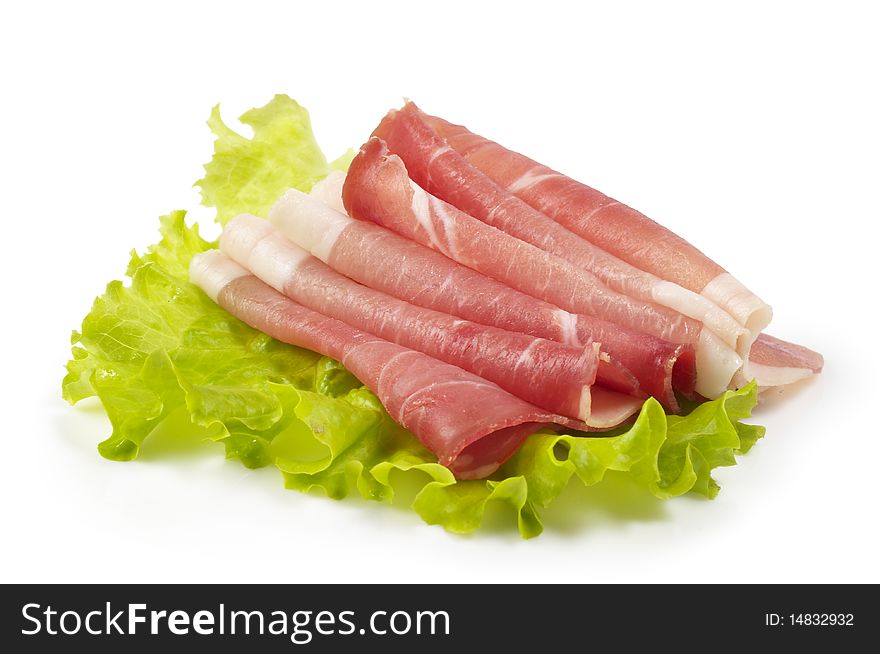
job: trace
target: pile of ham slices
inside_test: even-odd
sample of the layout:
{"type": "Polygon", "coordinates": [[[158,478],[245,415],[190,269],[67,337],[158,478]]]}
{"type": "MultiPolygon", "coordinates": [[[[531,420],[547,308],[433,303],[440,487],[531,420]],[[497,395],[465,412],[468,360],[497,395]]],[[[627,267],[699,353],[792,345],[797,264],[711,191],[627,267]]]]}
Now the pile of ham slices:
{"type": "Polygon", "coordinates": [[[689,243],[640,213],[587,186],[409,104],[387,115],[353,161],[347,175],[333,173],[307,195],[291,189],[273,207],[267,220],[241,214],[226,226],[218,249],[193,258],[190,278],[230,313],[275,338],[337,359],[377,395],[392,417],[411,432],[461,479],[491,475],[534,431],[552,424],[563,430],[602,431],[629,421],[650,395],[672,413],[680,410],[676,394],[692,399],[713,398],[754,378],[761,388],[790,384],[819,372],[824,362],[819,354],[761,333],[771,319],[770,307],[689,243]]]}

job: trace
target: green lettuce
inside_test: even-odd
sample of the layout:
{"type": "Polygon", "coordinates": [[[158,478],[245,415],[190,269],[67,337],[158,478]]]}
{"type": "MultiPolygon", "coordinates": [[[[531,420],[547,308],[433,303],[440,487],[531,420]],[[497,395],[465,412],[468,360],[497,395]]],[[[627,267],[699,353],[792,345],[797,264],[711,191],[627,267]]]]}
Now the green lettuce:
{"type": "MultiPolygon", "coordinates": [[[[489,480],[459,481],[409,433],[391,420],[375,396],[335,360],[277,341],[253,329],[222,310],[187,279],[191,256],[217,246],[201,237],[197,226],[188,226],[182,210],[160,218],[160,241],[140,255],[133,252],[127,273],[130,283],[112,281],[72,337],[72,354],[62,386],[63,397],[72,404],[96,395],[109,416],[113,432],[97,446],[101,456],[118,461],[132,460],[151,442],[222,442],[227,456],[249,467],[276,466],[289,489],[318,490],[337,500],[353,494],[387,503],[404,496],[421,519],[460,534],[478,529],[492,505],[507,510],[524,538],[542,532],[541,514],[575,478],[586,487],[602,482],[608,473],[623,475],[649,495],[663,500],[692,491],[712,499],[719,490],[710,473],[715,467],[731,465],[765,433],[762,427],[744,424],[758,398],[754,383],[696,407],[687,416],[667,416],[655,399],[647,400],[633,425],[609,436],[587,437],[543,432],[536,434],[489,480]]],[[[200,183],[205,203],[216,207],[221,224],[242,210],[264,216],[272,201],[291,185],[306,191],[333,168],[344,169],[351,156],[329,165],[314,140],[306,111],[287,96],[278,96],[266,106],[246,113],[241,121],[254,129],[253,139],[246,139],[223,125],[216,107],[209,123],[217,136],[215,155],[200,183]]]]}
{"type": "Polygon", "coordinates": [[[224,225],[237,214],[247,212],[264,218],[274,202],[287,190],[293,187],[305,192],[332,170],[346,170],[355,152],[349,151],[333,162],[327,162],[314,137],[308,112],[294,100],[285,95],[276,95],[266,106],[250,110],[240,117],[240,122],[253,128],[253,137],[249,139],[233,131],[222,121],[218,105],[213,108],[207,124],[216,136],[213,159],[205,165],[205,176],[195,184],[201,189],[204,206],[217,208],[217,221],[224,225]]]}

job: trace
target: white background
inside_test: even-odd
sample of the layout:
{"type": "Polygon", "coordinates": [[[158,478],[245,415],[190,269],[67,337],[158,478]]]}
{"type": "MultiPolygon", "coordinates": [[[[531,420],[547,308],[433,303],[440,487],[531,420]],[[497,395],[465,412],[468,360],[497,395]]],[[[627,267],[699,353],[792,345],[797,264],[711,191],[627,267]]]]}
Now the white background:
{"type": "Polygon", "coordinates": [[[666,581],[878,581],[878,473],[880,460],[877,317],[880,154],[877,19],[864,3],[732,3],[728,9],[694,4],[535,2],[445,2],[430,3],[153,2],[135,10],[126,3],[28,3],[26,9],[0,9],[0,183],[2,187],[2,473],[0,477],[0,581],[314,581],[666,581]],[[774,306],[772,333],[823,351],[827,365],[822,376],[758,411],[769,433],[737,467],[716,472],[723,489],[715,502],[687,497],[663,503],[625,489],[578,491],[545,515],[546,532],[530,542],[499,528],[462,538],[425,525],[412,513],[355,499],[339,502],[285,490],[275,470],[247,471],[215,450],[195,458],[115,463],[99,458],[95,447],[110,427],[96,405],[70,408],[59,398],[69,336],[107,281],[122,276],[130,251],[156,241],[157,215],[185,207],[207,225],[211,218],[192,186],[211,154],[212,138],[204,122],[216,101],[230,120],[283,91],[310,109],[318,138],[329,158],[363,141],[385,111],[409,96],[425,107],[573,175],[661,221],[710,254],[774,306]]]}

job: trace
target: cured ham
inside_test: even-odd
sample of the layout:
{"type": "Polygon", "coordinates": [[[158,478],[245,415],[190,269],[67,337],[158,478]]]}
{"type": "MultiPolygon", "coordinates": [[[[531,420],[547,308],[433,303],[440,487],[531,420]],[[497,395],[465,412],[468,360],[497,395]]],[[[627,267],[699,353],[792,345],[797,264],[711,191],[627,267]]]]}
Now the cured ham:
{"type": "Polygon", "coordinates": [[[342,213],[346,213],[342,200],[342,190],[346,174],[340,171],[331,171],[326,177],[315,184],[310,191],[310,195],[321,201],[326,205],[342,213]]]}
{"type": "Polygon", "coordinates": [[[279,199],[270,211],[269,219],[285,236],[340,273],[365,285],[411,303],[480,323],[582,347],[591,341],[599,342],[610,358],[601,358],[596,379],[601,386],[622,392],[653,395],[671,411],[679,410],[672,383],[687,395],[693,392],[695,372],[694,350],[688,345],[674,344],[588,316],[574,314],[520,292],[455,262],[441,254],[375,224],[350,218],[330,208],[314,198],[292,189],[279,199]]]}
{"type": "Polygon", "coordinates": [[[279,340],[315,351],[338,360],[376,395],[393,419],[410,431],[460,478],[480,478],[489,475],[515,451],[526,437],[546,424],[556,424],[568,429],[583,428],[581,423],[542,410],[508,393],[492,382],[423,354],[392,343],[306,308],[274,290],[217,249],[193,257],[190,268],[191,279],[222,307],[243,321],[279,340]]]}
{"type": "Polygon", "coordinates": [[[685,240],[639,212],[589,187],[498,144],[439,118],[419,112],[420,116],[455,150],[497,183],[539,211],[608,252],[640,269],[700,294],[726,311],[749,331],[749,338],[740,338],[739,353],[746,354],[751,343],[769,323],[772,315],[771,308],[721,267],[685,240]]]}
{"type": "Polygon", "coordinates": [[[696,321],[666,308],[640,302],[609,289],[590,273],[556,256],[486,224],[431,195],[411,181],[402,160],[389,152],[383,140],[373,137],[362,148],[351,164],[343,189],[343,202],[351,217],[372,221],[444,254],[452,259],[521,291],[572,312],[593,316],[673,342],[692,344],[696,349],[696,390],[703,396],[716,397],[723,393],[742,364],[742,359],[716,335],[696,321]]]}
{"type": "Polygon", "coordinates": [[[738,340],[749,333],[731,316],[705,297],[634,267],[567,229],[500,186],[453,149],[424,121],[415,105],[408,103],[399,111],[391,110],[372,134],[385,141],[390,151],[401,157],[412,180],[426,191],[485,223],[564,259],[569,263],[590,271],[611,289],[645,302],[661,305],[701,322],[730,346],[736,347],[738,340]]]}
{"type": "Polygon", "coordinates": [[[470,371],[497,384],[520,398],[555,413],[582,420],[590,427],[601,429],[616,426],[639,410],[641,400],[609,391],[599,394],[597,406],[593,407],[591,388],[595,381],[600,351],[596,342],[578,347],[475,323],[406,302],[360,284],[340,274],[287,239],[271,223],[251,215],[239,215],[227,225],[220,240],[221,250],[270,286],[306,307],[365,331],[470,371]]]}
{"type": "Polygon", "coordinates": [[[760,387],[774,387],[787,385],[820,373],[825,364],[822,355],[802,346],[787,342],[766,334],[760,334],[752,346],[749,359],[744,371],[745,380],[755,378],[760,387]]]}

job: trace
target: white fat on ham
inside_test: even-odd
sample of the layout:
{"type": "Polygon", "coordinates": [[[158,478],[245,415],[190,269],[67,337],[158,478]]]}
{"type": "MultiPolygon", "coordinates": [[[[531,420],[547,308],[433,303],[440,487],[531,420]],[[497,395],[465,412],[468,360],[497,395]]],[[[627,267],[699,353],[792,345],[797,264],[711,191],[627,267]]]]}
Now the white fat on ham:
{"type": "Polygon", "coordinates": [[[343,230],[352,223],[353,219],[325,204],[319,200],[295,189],[290,189],[272,207],[269,214],[269,221],[277,227],[286,237],[326,263],[337,239],[343,230]]]}
{"type": "Polygon", "coordinates": [[[697,373],[695,391],[706,398],[717,398],[727,390],[733,382],[736,374],[742,368],[743,360],[735,351],[713,332],[704,328],[700,333],[698,342],[695,349],[697,373]]]}
{"type": "Polygon", "coordinates": [[[527,171],[507,187],[510,192],[515,194],[519,191],[523,191],[549,179],[562,178],[561,174],[553,172],[547,173],[537,172],[536,174],[535,170],[541,170],[543,166],[538,165],[533,168],[528,169],[527,171]]]}
{"type": "Polygon", "coordinates": [[[725,343],[734,348],[738,348],[741,339],[749,334],[748,330],[744,327],[732,316],[708,298],[687,289],[675,283],[657,278],[651,288],[651,296],[654,302],[672,309],[701,322],[706,327],[722,339],[725,343]]]}
{"type": "Polygon", "coordinates": [[[578,344],[580,341],[577,331],[577,317],[576,315],[562,309],[557,309],[554,314],[557,324],[560,325],[564,337],[563,342],[567,344],[578,344]]]}
{"type": "Polygon", "coordinates": [[[327,175],[324,179],[316,183],[310,191],[310,195],[328,206],[341,213],[346,214],[342,199],[342,190],[346,176],[344,172],[338,171],[333,171],[327,175]]]}
{"type": "Polygon", "coordinates": [[[240,214],[227,225],[220,238],[220,248],[238,261],[247,261],[247,266],[251,272],[276,290],[283,293],[285,283],[303,261],[310,257],[309,253],[297,248],[284,248],[284,244],[289,243],[285,237],[268,222],[248,214],[240,214]],[[236,228],[235,225],[248,225],[247,229],[236,228]]]}
{"type": "MultiPolygon", "coordinates": [[[[432,220],[430,208],[432,205],[428,194],[414,183],[410,180],[410,186],[413,191],[411,206],[414,215],[419,224],[425,231],[433,248],[444,253],[443,242],[439,239],[432,220]]],[[[448,221],[448,216],[445,214],[438,214],[445,227],[448,221]]],[[[451,253],[454,253],[455,247],[450,247],[451,253]]]]}
{"type": "Polygon", "coordinates": [[[761,390],[772,387],[777,387],[789,385],[810,377],[816,374],[812,369],[784,366],[777,366],[748,362],[743,369],[743,381],[754,379],[761,390]]]}
{"type": "Polygon", "coordinates": [[[209,250],[205,252],[195,255],[191,260],[189,269],[190,279],[204,291],[216,303],[220,291],[228,284],[238,278],[250,275],[247,270],[227,257],[218,250],[209,250]]]}
{"type": "Polygon", "coordinates": [[[594,385],[590,394],[590,402],[589,425],[597,430],[610,429],[621,424],[640,410],[644,400],[636,397],[625,395],[594,385]]]}
{"type": "Polygon", "coordinates": [[[725,272],[720,274],[707,284],[702,291],[701,295],[713,302],[738,321],[748,331],[736,343],[738,353],[745,358],[752,343],[771,321],[772,315],[772,308],[731,275],[725,272]]]}

